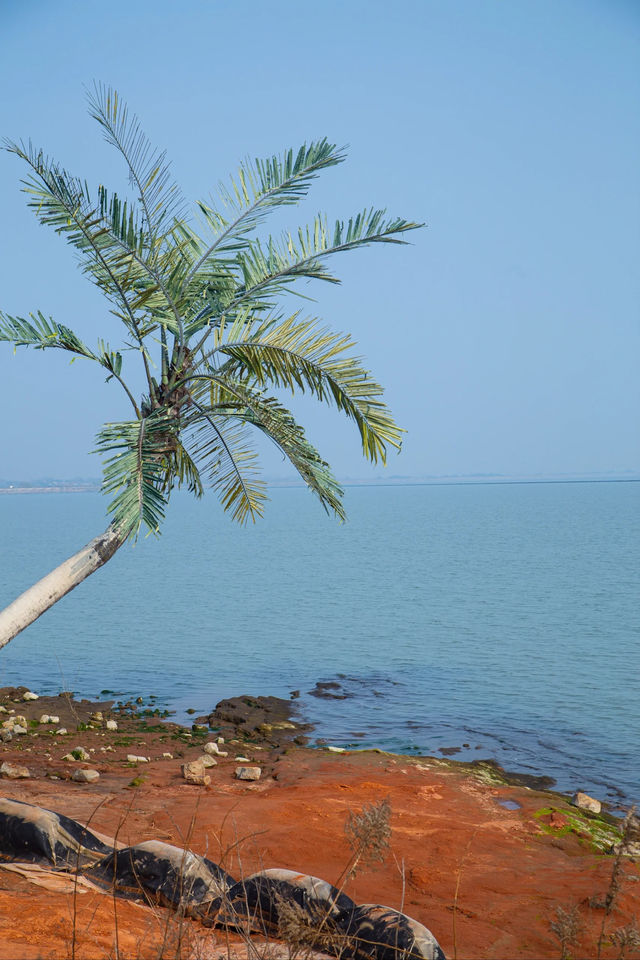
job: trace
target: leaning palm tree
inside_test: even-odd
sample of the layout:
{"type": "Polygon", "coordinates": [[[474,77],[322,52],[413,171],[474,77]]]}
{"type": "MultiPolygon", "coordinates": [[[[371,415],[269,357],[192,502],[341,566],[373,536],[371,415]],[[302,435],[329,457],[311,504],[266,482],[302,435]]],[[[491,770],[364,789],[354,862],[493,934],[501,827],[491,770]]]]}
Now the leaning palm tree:
{"type": "Polygon", "coordinates": [[[96,192],[29,144],[7,142],[4,146],[30,167],[23,188],[38,219],[64,236],[77,252],[83,269],[111,302],[111,312],[124,324],[124,342],[116,349],[100,339],[90,348],[70,328],[36,311],[23,318],[0,313],[0,339],[18,346],[64,350],[98,364],[125,393],[133,411],[130,421],[106,423],[97,435],[97,450],[103,457],[103,491],[109,495],[109,528],[0,612],[0,648],[111,557],[144,527],[158,534],[171,491],[184,484],[198,498],[209,485],[237,522],[261,516],[266,495],[251,442],[253,430],[263,432],[277,445],[327,511],[343,518],[342,489],[291,413],[270,390],[308,391],[318,399],[334,405],[357,425],[365,458],[384,462],[388,446],[400,448],[401,433],[381,398],[382,390],[354,354],[350,337],[328,331],[317,318],[284,311],[278,304],[298,280],[313,278],[338,283],[326,264],[332,254],[379,242],[401,243],[400,235],[420,224],[385,217],[385,211],[369,209],[330,229],[323,215],[295,233],[259,238],[256,234],[273,208],[297,204],[321,171],[344,160],[344,152],[324,139],[272,158],[244,163],[214,205],[198,202],[195,223],[186,216],[183,199],[171,176],[165,153],[154,150],[116,91],[97,84],[89,98],[90,113],[127,165],[133,198],[124,199],[100,186],[96,192]],[[136,397],[128,373],[136,360],[144,371],[144,395],[136,397]]]}

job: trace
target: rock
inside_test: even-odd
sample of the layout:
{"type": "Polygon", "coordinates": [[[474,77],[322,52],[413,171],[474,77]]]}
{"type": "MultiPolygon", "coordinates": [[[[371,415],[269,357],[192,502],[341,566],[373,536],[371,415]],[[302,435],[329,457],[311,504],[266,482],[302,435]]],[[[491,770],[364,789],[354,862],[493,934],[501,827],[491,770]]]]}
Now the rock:
{"type": "Polygon", "coordinates": [[[130,753],[127,757],[127,762],[132,763],[147,763],[149,762],[147,757],[134,755],[130,753]]]}
{"type": "Polygon", "coordinates": [[[91,714],[90,719],[97,722],[102,722],[104,718],[103,719],[103,715],[101,711],[96,711],[95,713],[91,714]]]}
{"type": "Polygon", "coordinates": [[[582,792],[578,791],[573,798],[573,804],[578,807],[589,811],[598,814],[601,812],[601,802],[582,792]]]}
{"type": "Polygon", "coordinates": [[[182,769],[183,776],[186,782],[195,785],[208,785],[211,781],[211,777],[205,773],[205,765],[201,758],[196,760],[183,764],[182,769]]]}
{"type": "Polygon", "coordinates": [[[240,766],[235,769],[235,777],[240,780],[249,781],[256,781],[260,779],[261,775],[261,767],[251,767],[240,766]]]}
{"type": "Polygon", "coordinates": [[[118,725],[116,721],[114,720],[107,720],[106,723],[106,729],[108,730],[115,731],[118,729],[118,725]]]}
{"type": "Polygon", "coordinates": [[[15,723],[11,731],[15,734],[23,735],[27,733],[27,728],[23,726],[15,723]]]}
{"type": "Polygon", "coordinates": [[[11,731],[7,729],[2,729],[0,732],[0,740],[5,743],[10,741],[13,739],[13,735],[11,731]]]}
{"type": "Polygon", "coordinates": [[[328,751],[336,753],[345,753],[345,748],[330,745],[327,747],[328,751]]]}
{"type": "Polygon", "coordinates": [[[9,779],[23,779],[30,778],[30,773],[27,767],[21,765],[4,762],[0,766],[0,775],[1,775],[9,779]]]}
{"type": "Polygon", "coordinates": [[[74,761],[75,759],[71,753],[66,753],[62,758],[63,761],[74,761]]]}
{"type": "Polygon", "coordinates": [[[26,718],[22,715],[15,715],[12,719],[13,725],[17,724],[27,729],[28,723],[26,718]]]}
{"type": "Polygon", "coordinates": [[[76,782],[89,783],[97,781],[100,775],[98,771],[94,769],[76,769],[72,775],[72,780],[76,782]]]}
{"type": "Polygon", "coordinates": [[[51,715],[49,717],[49,723],[54,724],[59,724],[60,720],[59,716],[51,715]]]}
{"type": "Polygon", "coordinates": [[[2,705],[0,705],[0,713],[8,713],[7,708],[2,705]]]}
{"type": "Polygon", "coordinates": [[[39,695],[31,691],[26,691],[23,695],[22,700],[26,702],[33,701],[39,699],[39,695]]]}
{"type": "Polygon", "coordinates": [[[228,754],[224,751],[220,751],[219,747],[217,742],[209,742],[204,745],[203,749],[206,754],[214,756],[226,757],[228,754]]]}
{"type": "Polygon", "coordinates": [[[244,756],[236,756],[235,758],[236,762],[243,763],[250,763],[250,759],[244,756]]]}
{"type": "Polygon", "coordinates": [[[49,724],[50,722],[50,716],[46,714],[42,714],[39,720],[40,725],[41,724],[49,724]]]}
{"type": "Polygon", "coordinates": [[[61,736],[67,735],[67,729],[63,727],[62,727],[57,730],[56,731],[56,735],[61,736]]]}
{"type": "Polygon", "coordinates": [[[216,741],[218,745],[224,745],[225,741],[225,738],[219,735],[216,741]]]}
{"type": "Polygon", "coordinates": [[[77,761],[86,761],[90,758],[90,754],[85,748],[81,746],[77,746],[70,751],[73,758],[77,761]]]}
{"type": "Polygon", "coordinates": [[[173,759],[173,754],[169,752],[163,752],[163,758],[172,759],[173,759]]]}
{"type": "Polygon", "coordinates": [[[640,859],[640,842],[632,842],[624,843],[620,842],[612,846],[612,851],[615,855],[619,855],[627,856],[633,859],[640,859]]]}
{"type": "Polygon", "coordinates": [[[205,768],[208,768],[217,765],[216,759],[210,755],[205,754],[201,759],[203,764],[205,768]]]}

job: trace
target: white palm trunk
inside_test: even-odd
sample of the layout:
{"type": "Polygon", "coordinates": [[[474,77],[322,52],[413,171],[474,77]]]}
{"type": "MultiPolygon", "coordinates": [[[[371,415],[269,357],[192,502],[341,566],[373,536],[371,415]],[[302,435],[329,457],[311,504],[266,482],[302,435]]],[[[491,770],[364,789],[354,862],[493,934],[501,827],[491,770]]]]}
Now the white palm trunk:
{"type": "Polygon", "coordinates": [[[114,527],[110,526],[105,532],[91,541],[84,547],[23,593],[0,613],[0,649],[13,638],[38,618],[59,600],[108,561],[125,541],[114,527]]]}

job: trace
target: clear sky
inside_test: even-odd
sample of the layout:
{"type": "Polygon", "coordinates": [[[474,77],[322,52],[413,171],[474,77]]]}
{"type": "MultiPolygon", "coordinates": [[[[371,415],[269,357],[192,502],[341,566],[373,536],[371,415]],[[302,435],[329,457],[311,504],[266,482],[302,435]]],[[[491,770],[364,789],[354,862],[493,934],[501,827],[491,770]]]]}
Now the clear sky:
{"type": "MultiPolygon", "coordinates": [[[[124,185],[124,170],[87,114],[83,86],[97,79],[117,86],[155,143],[168,149],[186,196],[204,199],[245,155],[267,156],[315,137],[350,145],[349,160],[320,178],[302,209],[289,209],[286,223],[295,226],[320,210],[343,218],[367,205],[385,206],[390,214],[428,222],[407,247],[373,247],[332,261],[344,284],[305,287],[318,301],[308,309],[355,336],[407,437],[401,457],[392,457],[386,473],[416,476],[471,474],[538,475],[640,470],[640,273],[640,3],[635,0],[327,0],[314,4],[280,0],[109,0],[3,0],[0,4],[0,135],[31,139],[92,184],[124,185]]],[[[89,450],[103,421],[127,418],[128,411],[114,384],[104,385],[97,368],[52,352],[13,351],[0,343],[0,478],[97,476],[101,469],[89,450]]],[[[116,339],[116,325],[100,296],[78,272],[71,247],[35,220],[19,190],[21,163],[6,153],[0,154],[0,307],[11,314],[40,309],[92,341],[98,336],[116,339]]],[[[362,461],[356,434],[348,423],[305,402],[298,407],[316,444],[341,478],[379,475],[362,461]]],[[[268,452],[267,473],[284,476],[286,469],[268,452]]]]}

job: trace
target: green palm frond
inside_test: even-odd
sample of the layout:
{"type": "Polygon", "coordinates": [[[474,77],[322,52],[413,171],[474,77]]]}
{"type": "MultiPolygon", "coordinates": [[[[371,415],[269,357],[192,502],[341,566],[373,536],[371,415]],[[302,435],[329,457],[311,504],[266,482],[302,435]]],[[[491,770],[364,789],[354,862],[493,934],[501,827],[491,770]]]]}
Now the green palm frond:
{"type": "Polygon", "coordinates": [[[137,192],[139,202],[144,213],[145,231],[152,258],[156,255],[163,239],[171,232],[175,219],[180,218],[185,202],[177,185],[171,177],[170,166],[166,159],[166,152],[155,149],[143,132],[137,117],[129,115],[127,105],[113,88],[95,83],[93,92],[88,95],[90,114],[101,126],[106,141],[120,152],[128,166],[130,182],[137,192]]]}
{"type": "Polygon", "coordinates": [[[345,222],[338,220],[331,231],[324,216],[317,216],[311,225],[298,230],[296,237],[287,232],[278,242],[271,237],[265,243],[251,241],[246,250],[237,254],[236,261],[243,277],[235,303],[249,302],[269,306],[274,295],[279,293],[291,282],[301,278],[309,279],[314,278],[336,283],[341,282],[326,269],[325,260],[336,253],[354,249],[374,243],[407,243],[399,235],[423,225],[399,218],[385,219],[385,210],[366,210],[345,222]],[[270,299],[266,304],[261,300],[265,296],[270,299]]]}
{"type": "Polygon", "coordinates": [[[100,360],[79,338],[69,327],[56,322],[51,318],[47,319],[41,312],[29,313],[29,320],[0,312],[0,341],[8,341],[13,343],[15,347],[22,346],[38,349],[56,348],[65,350],[84,357],[95,360],[100,360]]]}
{"type": "Polygon", "coordinates": [[[98,435],[96,452],[103,456],[103,492],[114,496],[107,508],[112,515],[114,524],[125,537],[137,537],[141,526],[146,525],[151,533],[158,534],[164,515],[167,499],[162,491],[167,459],[171,456],[175,447],[175,422],[160,410],[138,420],[105,424],[98,435]]]}
{"type": "Polygon", "coordinates": [[[332,511],[343,521],[345,516],[342,500],[344,491],[334,477],[329,465],[307,439],[303,428],[296,421],[291,412],[276,399],[252,389],[244,382],[212,373],[195,379],[193,383],[193,395],[198,397],[203,409],[212,414],[235,417],[257,428],[273,441],[294,467],[309,488],[318,498],[327,512],[332,511]]]}
{"type": "Polygon", "coordinates": [[[264,159],[247,160],[241,165],[236,179],[231,179],[230,187],[219,184],[220,208],[212,207],[202,202],[198,204],[200,214],[213,234],[213,240],[206,246],[202,246],[189,274],[188,280],[193,279],[213,254],[234,253],[246,245],[246,235],[256,228],[273,207],[297,204],[307,193],[312,182],[321,170],[339,163],[345,159],[345,151],[324,139],[302,145],[297,152],[289,149],[282,155],[264,159]]]}
{"type": "Polygon", "coordinates": [[[204,493],[204,487],[198,467],[180,439],[177,437],[171,458],[167,463],[162,487],[163,491],[168,493],[175,485],[179,488],[185,483],[188,490],[197,498],[201,498],[204,493]]]}
{"type": "Polygon", "coordinates": [[[372,462],[385,461],[387,444],[400,450],[402,433],[382,400],[383,389],[349,352],[355,345],[349,336],[329,332],[314,318],[301,320],[297,313],[286,319],[272,320],[252,329],[251,324],[245,324],[241,335],[237,337],[237,325],[232,326],[228,339],[218,333],[218,345],[206,354],[206,362],[213,364],[223,356],[230,358],[220,366],[219,372],[263,387],[267,384],[288,389],[292,392],[309,390],[318,400],[331,403],[355,421],[361,436],[363,452],[372,462]]]}
{"type": "Polygon", "coordinates": [[[183,443],[198,471],[200,477],[216,491],[224,509],[231,512],[232,519],[244,523],[249,517],[253,520],[263,515],[263,508],[266,497],[264,482],[259,478],[258,457],[250,443],[246,427],[240,420],[207,408],[194,400],[189,420],[183,435],[183,443]]]}

